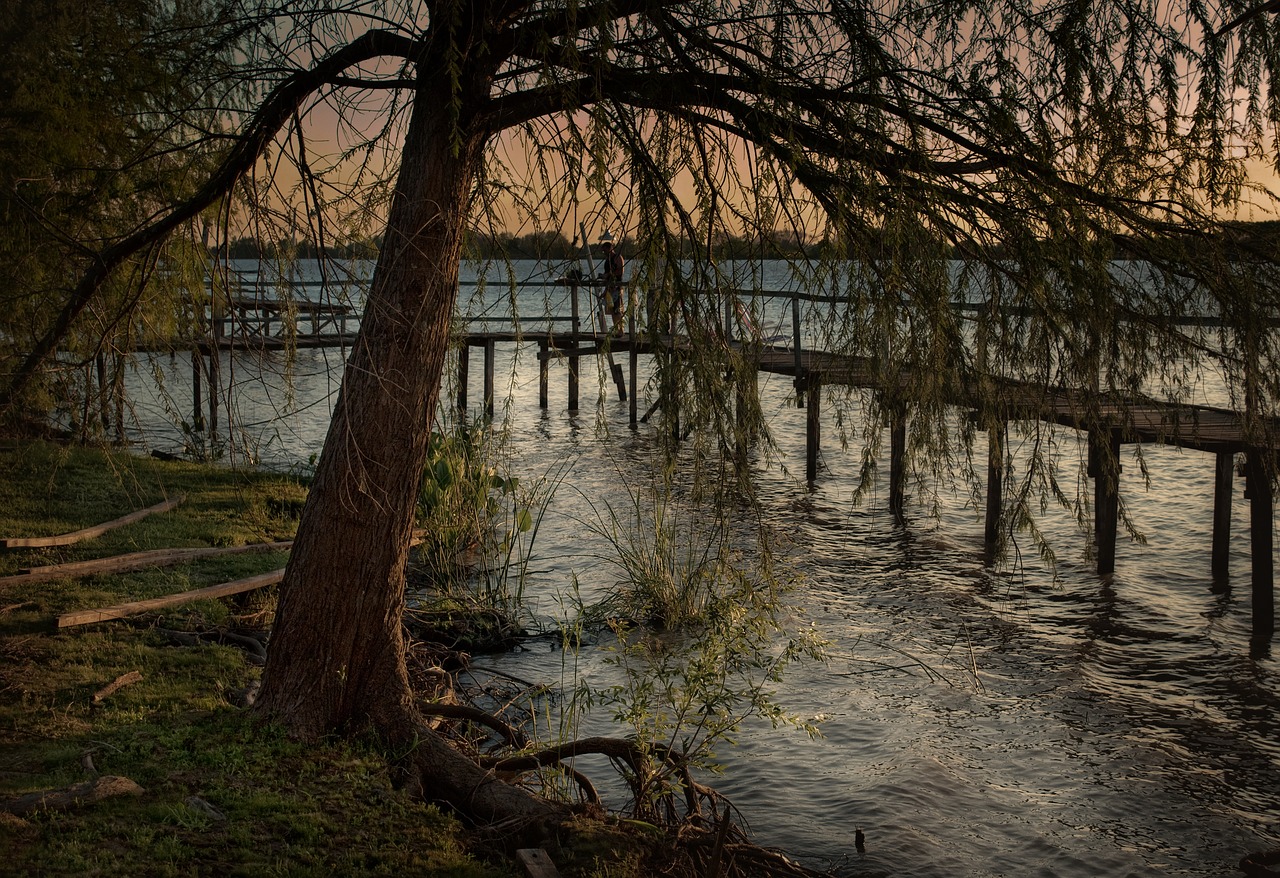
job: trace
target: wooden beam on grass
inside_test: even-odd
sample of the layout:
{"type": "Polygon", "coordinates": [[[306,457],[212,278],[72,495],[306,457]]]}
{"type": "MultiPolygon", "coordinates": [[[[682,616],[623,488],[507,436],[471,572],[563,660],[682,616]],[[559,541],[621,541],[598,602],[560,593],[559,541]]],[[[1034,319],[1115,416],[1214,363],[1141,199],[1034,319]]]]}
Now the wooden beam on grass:
{"type": "Polygon", "coordinates": [[[293,541],[270,542],[229,547],[202,547],[150,550],[97,559],[31,568],[16,574],[0,578],[0,588],[11,585],[29,584],[67,577],[119,573],[180,564],[203,558],[238,554],[290,550],[293,541]]]}
{"type": "Polygon", "coordinates": [[[117,519],[91,527],[65,534],[43,537],[13,538],[0,538],[0,548],[18,548],[64,546],[99,536],[108,531],[133,523],[155,513],[170,511],[185,500],[184,495],[129,514],[117,519]]]}
{"type": "Polygon", "coordinates": [[[60,629],[121,618],[153,610],[204,599],[219,598],[262,588],[277,584],[283,579],[285,568],[230,582],[152,599],[131,602],[108,607],[69,612],[58,617],[56,626],[60,629]]]}

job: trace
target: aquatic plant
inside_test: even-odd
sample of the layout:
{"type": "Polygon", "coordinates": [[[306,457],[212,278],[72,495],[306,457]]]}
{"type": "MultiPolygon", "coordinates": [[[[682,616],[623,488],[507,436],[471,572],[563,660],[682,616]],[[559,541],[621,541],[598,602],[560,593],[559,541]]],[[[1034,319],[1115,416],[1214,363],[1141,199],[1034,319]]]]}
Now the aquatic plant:
{"type": "Polygon", "coordinates": [[[506,592],[509,571],[516,556],[518,537],[534,529],[536,501],[530,496],[519,494],[520,480],[502,471],[497,444],[488,441],[484,423],[459,423],[432,433],[418,501],[418,527],[421,541],[415,554],[415,566],[429,584],[443,593],[471,589],[483,595],[490,604],[510,605],[518,602],[516,596],[506,592]]]}

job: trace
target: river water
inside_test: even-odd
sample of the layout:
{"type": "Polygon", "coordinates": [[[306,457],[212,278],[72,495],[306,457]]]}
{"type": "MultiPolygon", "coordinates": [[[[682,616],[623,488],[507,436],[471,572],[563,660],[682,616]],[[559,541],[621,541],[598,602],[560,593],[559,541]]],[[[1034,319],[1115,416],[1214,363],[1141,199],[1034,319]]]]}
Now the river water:
{"type": "MultiPolygon", "coordinates": [[[[1049,510],[1043,523],[1057,553],[1057,566],[1045,567],[1027,542],[1014,569],[993,571],[982,564],[982,520],[964,489],[936,486],[936,515],[912,504],[904,527],[887,514],[884,483],[861,505],[853,505],[861,449],[826,442],[817,484],[804,484],[804,412],[795,409],[786,380],[761,378],[763,404],[783,459],[758,470],[762,508],[799,583],[788,596],[797,625],[812,625],[827,642],[827,661],[793,664],[776,696],[785,709],[819,726],[821,737],[749,721],[734,747],[719,752],[726,773],[710,781],[739,808],[760,842],[780,847],[804,863],[850,876],[1226,876],[1245,853],[1280,847],[1280,682],[1271,644],[1250,643],[1248,507],[1237,484],[1230,589],[1214,588],[1210,574],[1213,457],[1163,448],[1142,448],[1151,482],[1145,486],[1128,445],[1121,494],[1147,545],[1120,538],[1115,575],[1103,581],[1091,571],[1084,538],[1069,515],[1049,510]],[[853,847],[856,828],[866,833],[865,853],[853,847]]],[[[600,558],[609,548],[584,525],[606,502],[624,506],[653,445],[648,426],[630,431],[626,404],[599,392],[591,360],[585,360],[581,413],[568,413],[563,364],[553,366],[548,410],[539,410],[534,352],[500,345],[497,365],[510,471],[528,482],[555,474],[560,482],[534,546],[524,591],[533,623],[550,627],[570,613],[574,599],[595,600],[614,588],[619,573],[600,558]]],[[[300,350],[293,361],[247,354],[224,355],[222,373],[233,388],[237,431],[267,465],[303,465],[318,450],[340,376],[340,353],[300,350]]],[[[550,637],[476,664],[559,686],[568,674],[606,685],[613,679],[604,643],[567,658],[550,637]]],[[[165,403],[146,396],[138,382],[138,417],[150,445],[174,450],[182,435],[166,425],[165,403]]],[[[189,360],[156,361],[168,376],[171,413],[189,410],[189,360]]],[[[604,715],[584,720],[592,730],[610,727],[604,715]]],[[[480,388],[480,365],[473,356],[471,388],[480,388]]]]}

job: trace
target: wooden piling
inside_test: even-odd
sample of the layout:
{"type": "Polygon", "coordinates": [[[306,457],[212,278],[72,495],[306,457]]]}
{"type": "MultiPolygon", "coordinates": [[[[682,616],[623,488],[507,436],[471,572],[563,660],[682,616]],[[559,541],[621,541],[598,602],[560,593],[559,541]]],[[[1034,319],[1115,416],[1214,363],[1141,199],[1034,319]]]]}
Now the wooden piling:
{"type": "Polygon", "coordinates": [[[572,284],[570,288],[572,321],[570,354],[568,358],[568,410],[577,412],[579,406],[579,362],[578,353],[580,329],[579,300],[578,296],[579,288],[577,284],[572,284]]]}
{"type": "Polygon", "coordinates": [[[995,563],[999,553],[1000,537],[999,527],[1002,513],[1004,457],[1004,449],[1007,426],[1003,423],[988,430],[988,453],[987,486],[984,531],[984,562],[988,567],[995,563]]]}
{"type": "Polygon", "coordinates": [[[210,348],[208,359],[207,382],[208,394],[208,407],[207,432],[211,442],[215,441],[218,434],[219,424],[218,414],[219,410],[218,394],[220,387],[220,351],[215,338],[215,345],[210,348]]]}
{"type": "Polygon", "coordinates": [[[191,352],[192,384],[193,399],[192,404],[192,431],[197,432],[203,431],[205,422],[203,408],[203,377],[202,373],[203,355],[197,345],[191,352]]]}
{"type": "Polygon", "coordinates": [[[1273,493],[1270,475],[1265,464],[1265,449],[1252,448],[1247,452],[1246,471],[1246,491],[1250,501],[1252,589],[1252,631],[1256,637],[1270,637],[1274,631],[1273,493]]]}
{"type": "Polygon", "coordinates": [[[538,356],[539,368],[539,407],[545,411],[548,407],[549,375],[549,363],[550,357],[549,340],[545,337],[539,340],[539,352],[538,356]]]}
{"type": "Polygon", "coordinates": [[[221,341],[225,334],[226,300],[226,292],[211,288],[210,297],[210,325],[212,341],[208,351],[207,385],[208,393],[208,409],[207,430],[210,442],[215,442],[218,434],[218,395],[220,387],[220,371],[221,341]]]}
{"type": "Polygon", "coordinates": [[[1218,451],[1216,457],[1213,521],[1211,575],[1214,582],[1219,585],[1224,584],[1229,580],[1229,560],[1232,513],[1234,470],[1234,453],[1230,451],[1218,451]]]}
{"type": "Polygon", "coordinates": [[[806,399],[806,478],[809,483],[816,482],[820,447],[820,416],[821,384],[817,376],[810,374],[804,384],[806,399]]]}
{"type": "Polygon", "coordinates": [[[898,407],[894,414],[891,430],[889,508],[896,524],[901,525],[905,524],[905,461],[906,439],[906,411],[898,407]]]}
{"type": "Polygon", "coordinates": [[[459,416],[465,416],[468,402],[469,354],[469,346],[465,339],[458,350],[457,397],[457,402],[456,406],[459,416]]]}
{"type": "Polygon", "coordinates": [[[1097,570],[1099,575],[1114,574],[1119,502],[1118,479],[1122,468],[1119,462],[1120,438],[1118,432],[1108,429],[1102,437],[1097,430],[1089,432],[1089,449],[1088,474],[1094,478],[1094,523],[1097,570]]]}
{"type": "Polygon", "coordinates": [[[794,295],[791,298],[793,330],[793,347],[796,399],[797,407],[804,408],[805,400],[802,385],[802,377],[804,373],[801,344],[800,313],[800,302],[798,296],[794,295]]]}
{"type": "Polygon", "coordinates": [[[629,423],[632,428],[636,428],[638,420],[638,362],[637,329],[635,302],[632,301],[628,314],[629,350],[629,386],[630,390],[629,403],[629,423]]]}
{"type": "Polygon", "coordinates": [[[492,338],[486,338],[484,345],[484,406],[486,417],[490,418],[494,417],[495,380],[496,341],[492,338]]]}

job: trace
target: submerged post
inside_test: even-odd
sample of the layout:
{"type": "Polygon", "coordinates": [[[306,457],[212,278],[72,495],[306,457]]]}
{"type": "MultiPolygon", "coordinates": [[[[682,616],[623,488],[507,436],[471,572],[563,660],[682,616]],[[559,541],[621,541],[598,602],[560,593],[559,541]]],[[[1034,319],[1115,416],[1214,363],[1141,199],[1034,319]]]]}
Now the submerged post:
{"type": "Polygon", "coordinates": [[[791,300],[792,309],[794,368],[797,407],[803,408],[805,404],[804,394],[802,389],[803,373],[803,363],[801,346],[800,313],[799,295],[793,293],[791,300]]]}
{"type": "Polygon", "coordinates": [[[544,410],[548,408],[549,365],[550,354],[548,338],[545,337],[539,340],[539,352],[538,356],[539,368],[539,407],[544,410]]]}
{"type": "Polygon", "coordinates": [[[1215,474],[1211,573],[1214,583],[1220,585],[1225,584],[1229,578],[1229,559],[1233,493],[1234,469],[1234,453],[1230,451],[1219,451],[1216,455],[1216,469],[1215,474]]]}
{"type": "Polygon", "coordinates": [[[1005,437],[1007,427],[1003,422],[996,426],[992,426],[988,432],[988,464],[984,535],[984,564],[991,566],[997,558],[999,549],[999,525],[1002,512],[1004,452],[1005,437]]]}
{"type": "Polygon", "coordinates": [[[1255,448],[1248,449],[1246,464],[1246,490],[1250,505],[1252,576],[1252,628],[1254,636],[1269,637],[1274,632],[1273,555],[1273,493],[1270,475],[1264,461],[1265,449],[1255,448]]]}
{"type": "Polygon", "coordinates": [[[632,428],[637,427],[638,419],[637,385],[638,361],[636,315],[634,297],[632,297],[631,306],[628,311],[629,381],[630,392],[629,401],[629,423],[632,428]]]}
{"type": "Polygon", "coordinates": [[[820,380],[817,375],[811,373],[806,379],[803,385],[806,393],[806,478],[809,483],[816,481],[820,448],[820,410],[821,388],[820,380]]]}
{"type": "Polygon", "coordinates": [[[895,406],[891,430],[889,507],[896,524],[905,525],[905,461],[906,439],[906,416],[905,409],[899,405],[895,406]]]}
{"type": "Polygon", "coordinates": [[[193,395],[192,408],[192,431],[201,432],[204,428],[204,419],[202,393],[202,384],[203,380],[202,369],[204,356],[198,343],[192,350],[191,354],[192,376],[192,391],[193,395]]]}
{"type": "Polygon", "coordinates": [[[221,341],[225,332],[224,320],[225,316],[223,296],[211,286],[210,324],[211,330],[211,343],[209,347],[207,376],[208,407],[207,432],[211,443],[215,442],[218,434],[218,395],[220,387],[220,361],[221,341]]]}
{"type": "Polygon", "coordinates": [[[484,342],[484,403],[485,413],[488,418],[493,418],[494,412],[496,341],[492,338],[487,338],[484,342]]]}
{"type": "Polygon", "coordinates": [[[578,288],[577,283],[571,283],[570,287],[571,295],[571,309],[572,321],[570,354],[568,358],[568,410],[577,412],[579,405],[579,359],[577,354],[579,342],[580,324],[578,288]]]}
{"type": "Polygon", "coordinates": [[[460,416],[465,415],[467,408],[469,365],[469,346],[465,337],[458,350],[457,397],[456,408],[460,416]]]}
{"type": "Polygon", "coordinates": [[[1089,431],[1089,449],[1088,474],[1094,478],[1095,496],[1095,545],[1097,556],[1097,571],[1099,575],[1114,574],[1119,502],[1118,479],[1122,468],[1119,462],[1120,439],[1118,431],[1108,430],[1105,439],[1097,437],[1098,431],[1089,431]]]}

